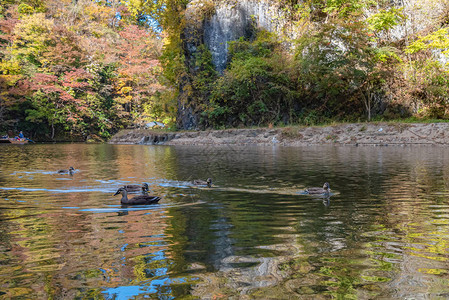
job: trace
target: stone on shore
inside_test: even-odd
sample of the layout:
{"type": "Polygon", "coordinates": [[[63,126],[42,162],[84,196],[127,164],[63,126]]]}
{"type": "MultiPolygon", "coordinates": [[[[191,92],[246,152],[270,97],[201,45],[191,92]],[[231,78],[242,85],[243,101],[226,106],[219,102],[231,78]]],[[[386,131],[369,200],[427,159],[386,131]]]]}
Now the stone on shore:
{"type": "Polygon", "coordinates": [[[354,124],[341,124],[322,127],[295,127],[275,128],[235,129],[217,130],[195,131],[166,132],[146,130],[129,130],[118,133],[108,142],[112,144],[141,144],[152,145],[156,144],[175,145],[246,145],[250,144],[259,145],[271,145],[300,146],[325,144],[348,145],[374,145],[378,146],[399,145],[449,145],[449,123],[356,123],[354,124]]]}

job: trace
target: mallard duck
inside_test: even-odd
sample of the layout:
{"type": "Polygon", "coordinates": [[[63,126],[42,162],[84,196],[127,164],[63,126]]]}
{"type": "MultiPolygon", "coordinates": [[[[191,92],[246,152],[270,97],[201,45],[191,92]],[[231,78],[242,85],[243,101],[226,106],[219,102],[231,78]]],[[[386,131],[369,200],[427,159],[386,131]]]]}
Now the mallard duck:
{"type": "Polygon", "coordinates": [[[145,193],[149,191],[149,187],[147,183],[142,183],[142,185],[126,185],[125,184],[124,189],[125,187],[128,192],[135,192],[142,191],[142,193],[145,193]]]}
{"type": "Polygon", "coordinates": [[[129,200],[127,196],[128,192],[127,189],[123,187],[122,187],[117,190],[117,191],[114,195],[114,196],[120,194],[122,195],[121,202],[122,205],[139,205],[156,204],[161,198],[157,196],[141,195],[136,196],[130,199],[129,200]]]}
{"type": "Polygon", "coordinates": [[[306,189],[305,192],[307,194],[329,194],[330,192],[330,186],[328,182],[325,182],[322,188],[318,187],[311,187],[306,189]]]}
{"type": "Polygon", "coordinates": [[[62,169],[57,171],[58,174],[67,174],[67,173],[71,175],[72,175],[75,169],[72,167],[71,166],[68,170],[66,169],[62,169]]]}
{"type": "Polygon", "coordinates": [[[209,177],[206,181],[202,180],[194,180],[192,183],[195,185],[203,186],[208,185],[206,186],[211,187],[212,185],[212,179],[210,178],[209,177]]]}

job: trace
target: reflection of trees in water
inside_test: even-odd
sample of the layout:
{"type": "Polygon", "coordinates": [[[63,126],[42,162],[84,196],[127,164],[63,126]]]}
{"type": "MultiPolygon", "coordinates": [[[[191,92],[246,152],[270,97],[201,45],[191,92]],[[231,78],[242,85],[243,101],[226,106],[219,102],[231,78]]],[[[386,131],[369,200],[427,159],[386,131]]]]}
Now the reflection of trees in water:
{"type": "Polygon", "coordinates": [[[148,210],[128,210],[124,213],[125,210],[119,211],[118,215],[108,217],[102,221],[105,226],[101,228],[97,228],[99,238],[102,242],[101,248],[108,249],[107,254],[101,255],[101,269],[103,274],[104,282],[93,285],[108,288],[102,292],[111,297],[120,297],[122,291],[126,293],[126,290],[115,289],[115,287],[138,286],[142,287],[140,291],[135,295],[144,294],[153,294],[164,296],[172,295],[172,291],[169,289],[162,290],[154,289],[152,281],[155,283],[162,278],[167,277],[172,260],[167,252],[167,244],[165,232],[167,228],[168,224],[166,223],[165,212],[159,209],[148,210]]]}
{"type": "MultiPolygon", "coordinates": [[[[98,176],[154,178],[187,180],[212,177],[216,186],[212,189],[158,188],[169,194],[164,203],[184,203],[192,200],[184,195],[193,193],[201,205],[167,207],[147,214],[141,211],[127,211],[99,214],[60,209],[62,205],[83,207],[87,205],[104,206],[112,202],[112,195],[98,197],[98,193],[74,193],[58,195],[42,192],[33,194],[40,204],[19,204],[7,209],[9,220],[5,221],[2,210],[2,247],[7,247],[2,274],[12,273],[11,279],[1,280],[29,294],[36,293],[44,298],[48,295],[83,296],[102,296],[103,287],[113,295],[116,287],[139,286],[147,288],[141,295],[180,296],[191,293],[203,297],[216,295],[237,296],[247,294],[263,298],[276,298],[326,296],[372,298],[406,297],[412,294],[430,295],[430,290],[445,291],[449,234],[446,180],[448,172],[444,166],[449,157],[444,148],[328,147],[284,148],[268,147],[161,147],[127,147],[113,146],[97,149],[88,145],[83,169],[69,182],[56,182],[60,185],[76,186],[83,177],[89,180],[98,176]],[[327,180],[336,194],[329,200],[294,194],[305,187],[320,185],[327,180]],[[151,290],[157,282],[160,289],[151,290]],[[30,273],[40,276],[27,277],[30,273]]],[[[37,175],[32,179],[44,186],[54,184],[54,177],[37,175]]],[[[29,192],[17,192],[18,198],[30,197],[29,192]]],[[[4,199],[16,192],[1,191],[4,199]]],[[[17,175],[10,184],[19,183],[17,175]]],[[[60,163],[63,155],[51,154],[56,156],[60,163]]],[[[75,151],[72,145],[67,151],[75,151]]]]}
{"type": "Polygon", "coordinates": [[[238,162],[244,161],[244,157],[248,158],[247,146],[237,146],[233,145],[217,146],[208,145],[204,146],[190,146],[186,147],[182,146],[174,147],[178,161],[178,175],[187,181],[195,179],[201,179],[212,178],[214,183],[219,178],[221,178],[229,174],[233,174],[237,176],[240,172],[238,162]]]}
{"type": "MultiPolygon", "coordinates": [[[[298,242],[305,248],[304,255],[282,266],[295,274],[285,283],[294,287],[295,292],[303,295],[324,293],[340,297],[352,296],[367,297],[385,296],[406,297],[410,295],[426,294],[422,287],[429,284],[439,286],[438,280],[431,279],[424,273],[440,272],[442,268],[442,261],[437,255],[447,255],[448,227],[443,230],[431,221],[438,215],[438,210],[434,211],[425,206],[440,202],[438,195],[431,197],[421,191],[422,187],[435,191],[446,190],[442,181],[444,171],[440,159],[435,159],[435,153],[422,154],[429,149],[391,149],[386,150],[373,148],[362,152],[363,157],[351,151],[339,162],[351,159],[350,170],[359,176],[349,175],[347,170],[340,172],[347,182],[342,184],[332,185],[339,188],[340,195],[332,199],[331,215],[307,218],[306,222],[299,221],[298,228],[301,237],[298,242]],[[359,184],[353,190],[349,189],[353,179],[359,184]],[[295,281],[295,277],[302,278],[295,281]]],[[[436,150],[437,157],[443,152],[436,150]]]]}
{"type": "MultiPolygon", "coordinates": [[[[261,217],[261,213],[257,213],[258,209],[241,211],[232,207],[223,207],[219,209],[227,212],[228,216],[219,216],[213,223],[211,228],[214,232],[213,239],[209,244],[214,247],[204,254],[209,255],[208,259],[213,264],[213,268],[207,270],[197,275],[203,280],[195,286],[192,295],[204,298],[212,298],[219,295],[236,296],[250,294],[256,290],[266,287],[272,287],[279,283],[281,277],[278,271],[279,262],[287,255],[295,252],[290,248],[294,241],[289,230],[279,229],[273,229],[267,226],[264,230],[254,216],[261,217]],[[272,236],[275,230],[277,236],[272,236]]],[[[234,203],[238,207],[245,202],[234,203]]]]}
{"type": "MultiPolygon", "coordinates": [[[[225,289],[232,288],[236,294],[246,294],[267,286],[275,286],[280,280],[278,269],[278,263],[294,252],[295,246],[290,226],[284,222],[291,218],[289,209],[297,206],[297,199],[289,195],[280,195],[281,199],[272,194],[257,194],[256,199],[252,193],[216,191],[212,190],[203,191],[203,197],[208,204],[196,207],[194,212],[191,208],[183,208],[183,212],[180,217],[173,218],[177,222],[184,217],[185,222],[179,225],[185,230],[180,232],[180,237],[186,236],[185,249],[178,252],[183,254],[189,266],[201,261],[209,263],[199,275],[205,282],[196,286],[194,294],[204,297],[211,296],[215,292],[225,289]]],[[[316,203],[324,207],[320,198],[316,203]]]]}
{"type": "MultiPolygon", "coordinates": [[[[87,219],[81,214],[61,214],[34,207],[32,216],[30,215],[29,204],[25,202],[8,211],[9,217],[13,217],[7,226],[7,232],[11,239],[11,248],[4,252],[5,257],[9,257],[4,262],[11,260],[6,266],[2,266],[2,275],[7,275],[10,280],[8,291],[9,297],[29,295],[31,297],[44,298],[65,295],[70,298],[76,294],[75,287],[67,283],[67,276],[75,276],[72,274],[85,269],[85,265],[80,266],[80,254],[73,246],[74,241],[83,239],[86,229],[83,225],[87,219]],[[23,276],[27,274],[47,274],[47,276],[23,276]],[[46,288],[41,290],[32,288],[38,286],[46,288]],[[9,266],[12,270],[8,271],[9,266]]],[[[41,195],[36,195],[32,198],[42,201],[46,198],[41,195]]],[[[2,246],[6,239],[2,239],[2,246]]],[[[3,225],[8,224],[2,220],[3,225]]],[[[2,284],[6,283],[2,279],[2,284]]]]}
{"type": "MultiPolygon", "coordinates": [[[[174,208],[170,210],[171,217],[171,228],[168,233],[173,237],[173,243],[176,243],[176,250],[175,255],[180,255],[186,265],[200,264],[208,271],[214,271],[220,266],[216,264],[223,258],[227,256],[231,253],[231,243],[228,235],[229,225],[225,210],[217,204],[174,208]]],[[[210,193],[203,193],[203,197],[208,197],[210,193]]]]}

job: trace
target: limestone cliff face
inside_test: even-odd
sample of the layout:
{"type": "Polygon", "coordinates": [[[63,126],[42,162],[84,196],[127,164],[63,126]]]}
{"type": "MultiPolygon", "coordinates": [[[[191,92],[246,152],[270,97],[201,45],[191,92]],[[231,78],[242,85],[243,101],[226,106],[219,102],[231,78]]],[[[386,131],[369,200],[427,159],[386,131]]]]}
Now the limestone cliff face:
{"type": "MultiPolygon", "coordinates": [[[[409,38],[418,35],[424,36],[430,33],[428,28],[432,28],[432,24],[446,24],[449,22],[448,15],[449,0],[437,0],[439,1],[431,0],[394,0],[394,5],[399,8],[402,8],[402,11],[406,18],[402,24],[395,27],[391,32],[390,39],[394,41],[401,40],[405,40],[410,43],[409,38]]],[[[434,58],[444,65],[449,62],[449,57],[441,53],[441,51],[434,50],[434,58]]]]}
{"type": "MultiPolygon", "coordinates": [[[[199,127],[200,119],[199,105],[195,100],[201,98],[196,92],[192,79],[201,71],[197,61],[205,46],[212,56],[212,62],[218,74],[222,74],[228,63],[229,42],[237,40],[242,37],[251,38],[255,33],[255,28],[262,28],[279,35],[294,38],[298,33],[298,28],[291,28],[283,10],[279,5],[280,1],[268,0],[193,0],[188,5],[185,14],[186,25],[182,38],[184,45],[185,63],[188,71],[185,77],[181,79],[180,90],[180,95],[178,99],[178,127],[184,129],[195,129],[199,127]]],[[[445,15],[444,11],[449,4],[449,0],[436,1],[432,0],[392,0],[391,3],[402,10],[406,18],[404,23],[397,26],[385,34],[387,40],[396,41],[402,40],[409,44],[409,38],[420,33],[425,34],[429,24],[435,23],[435,19],[445,15]]],[[[449,58],[439,53],[435,53],[436,58],[444,64],[449,58]]],[[[366,17],[376,13],[376,8],[367,13],[366,17]]],[[[311,26],[320,26],[318,23],[311,26]]],[[[441,22],[449,22],[447,19],[441,22]]]]}
{"type": "MultiPolygon", "coordinates": [[[[196,33],[202,33],[197,42],[206,44],[212,55],[214,64],[220,73],[226,68],[229,42],[237,40],[241,37],[250,37],[253,33],[255,28],[262,28],[269,31],[290,36],[294,35],[293,30],[290,29],[282,9],[279,6],[279,1],[263,0],[194,0],[188,6],[186,15],[188,20],[197,19],[194,23],[196,33]],[[209,6],[209,14],[205,16],[203,11],[205,6],[209,6]],[[204,18],[199,21],[198,18],[201,16],[204,18]],[[211,10],[213,6],[213,13],[211,10]]],[[[424,31],[431,21],[441,17],[449,2],[446,0],[439,1],[431,0],[393,0],[395,6],[402,9],[406,18],[404,23],[394,28],[390,33],[389,38],[393,40],[400,40],[405,38],[409,35],[414,35],[424,31]]],[[[367,16],[378,11],[374,10],[366,14],[367,16]]],[[[188,52],[194,52],[194,49],[190,48],[188,52]]],[[[191,28],[185,30],[192,32],[191,28]]]]}
{"type": "Polygon", "coordinates": [[[217,70],[221,73],[226,68],[229,42],[237,40],[241,37],[250,37],[254,32],[254,28],[262,28],[271,32],[276,32],[280,33],[286,24],[282,12],[279,8],[278,4],[272,1],[240,0],[242,1],[217,1],[214,14],[204,22],[204,42],[212,54],[213,62],[217,70]]]}
{"type": "Polygon", "coordinates": [[[212,55],[212,62],[216,70],[221,74],[227,66],[229,42],[237,40],[241,37],[251,38],[257,28],[263,28],[269,31],[281,33],[285,29],[286,23],[277,2],[266,0],[194,0],[189,3],[185,14],[186,26],[182,38],[184,42],[185,62],[189,74],[182,80],[178,102],[178,127],[185,129],[194,129],[199,127],[199,112],[194,100],[197,96],[192,88],[192,79],[200,70],[196,61],[201,54],[201,46],[205,45],[212,55]]]}

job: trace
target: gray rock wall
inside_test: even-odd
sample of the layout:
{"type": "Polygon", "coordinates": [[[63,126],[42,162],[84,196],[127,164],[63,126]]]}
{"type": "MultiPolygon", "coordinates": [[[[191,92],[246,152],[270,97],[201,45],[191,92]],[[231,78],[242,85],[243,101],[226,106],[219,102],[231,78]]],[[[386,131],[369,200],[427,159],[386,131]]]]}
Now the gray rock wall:
{"type": "Polygon", "coordinates": [[[213,62],[217,70],[221,73],[226,67],[228,55],[229,42],[237,40],[241,37],[251,37],[255,27],[263,28],[271,32],[281,32],[286,23],[276,2],[270,1],[241,0],[232,2],[226,1],[216,1],[215,10],[215,14],[204,22],[204,42],[212,54],[213,62]]]}
{"type": "MultiPolygon", "coordinates": [[[[292,38],[301,33],[297,31],[308,29],[291,28],[292,24],[288,22],[281,7],[279,7],[279,1],[271,0],[192,0],[189,4],[185,13],[186,27],[183,36],[186,64],[188,72],[181,80],[180,87],[180,95],[178,99],[178,127],[184,129],[194,129],[199,127],[200,119],[198,109],[194,104],[196,99],[201,99],[201,95],[196,95],[195,90],[192,86],[192,80],[199,71],[195,59],[199,46],[205,44],[211,53],[214,66],[219,73],[223,73],[228,63],[229,42],[237,40],[242,37],[252,37],[255,28],[262,28],[279,35],[292,38]]],[[[397,26],[385,34],[388,39],[394,41],[403,40],[407,43],[418,34],[425,35],[432,24],[436,24],[449,6],[449,0],[391,0],[392,5],[402,8],[407,20],[403,24],[397,26]]],[[[444,64],[448,61],[448,56],[436,50],[434,57],[444,64]]],[[[366,16],[376,13],[376,9],[366,12],[366,16]]],[[[334,46],[340,47],[337,39],[334,46]]]]}
{"type": "MultiPolygon", "coordinates": [[[[214,65],[221,74],[227,65],[229,42],[251,35],[252,26],[263,28],[271,32],[291,36],[295,33],[287,27],[289,26],[282,11],[279,6],[279,2],[267,0],[230,0],[226,1],[220,0],[215,0],[215,13],[209,18],[204,20],[203,27],[203,41],[208,47],[212,54],[214,65]]],[[[407,20],[401,25],[397,26],[389,33],[392,40],[399,40],[404,39],[408,36],[415,35],[426,30],[429,25],[436,22],[442,16],[449,5],[449,0],[392,0],[392,4],[399,8],[402,8],[407,20]]],[[[191,3],[190,8],[193,8],[203,1],[212,1],[210,0],[196,0],[191,3]]],[[[368,16],[377,11],[367,12],[368,16]]],[[[437,55],[440,59],[444,59],[441,55],[437,55]]]]}
{"type": "Polygon", "coordinates": [[[284,18],[280,17],[282,13],[275,1],[265,0],[193,0],[188,5],[185,15],[186,27],[181,38],[184,42],[185,62],[188,72],[180,81],[180,94],[178,98],[178,113],[177,120],[179,129],[194,129],[199,127],[199,118],[198,108],[195,103],[196,98],[200,98],[192,87],[192,79],[201,71],[195,59],[199,54],[199,47],[204,43],[212,54],[212,62],[219,73],[223,72],[227,65],[229,42],[237,40],[241,37],[251,37],[256,27],[260,27],[270,31],[281,32],[282,28],[285,23],[284,18]]]}

